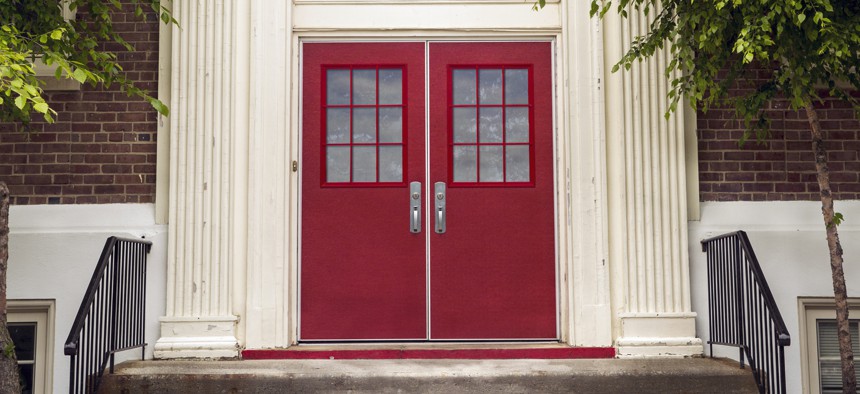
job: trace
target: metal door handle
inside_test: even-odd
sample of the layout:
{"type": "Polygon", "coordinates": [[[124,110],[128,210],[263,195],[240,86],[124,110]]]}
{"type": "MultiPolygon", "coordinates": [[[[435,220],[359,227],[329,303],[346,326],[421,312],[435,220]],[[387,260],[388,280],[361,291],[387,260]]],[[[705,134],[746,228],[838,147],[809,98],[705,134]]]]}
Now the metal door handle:
{"type": "Polygon", "coordinates": [[[435,193],[435,210],[436,214],[435,233],[442,234],[446,232],[446,184],[443,182],[437,182],[434,189],[435,193]]]}
{"type": "Polygon", "coordinates": [[[421,216],[420,212],[421,208],[421,182],[410,182],[410,194],[409,198],[410,204],[410,231],[413,233],[420,233],[421,229],[421,216]]]}

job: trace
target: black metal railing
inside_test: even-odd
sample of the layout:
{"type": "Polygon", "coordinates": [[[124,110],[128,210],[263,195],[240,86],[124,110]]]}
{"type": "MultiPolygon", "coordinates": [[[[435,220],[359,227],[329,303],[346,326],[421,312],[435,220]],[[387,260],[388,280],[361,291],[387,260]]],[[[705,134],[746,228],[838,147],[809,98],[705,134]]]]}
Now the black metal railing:
{"type": "Polygon", "coordinates": [[[151,247],[151,241],[111,237],[107,240],[64,347],[65,354],[70,357],[70,393],[95,393],[108,364],[113,374],[115,353],[140,347],[143,354],[146,345],[144,332],[145,320],[146,259],[151,247]]]}
{"type": "Polygon", "coordinates": [[[761,393],[786,393],[784,347],[790,345],[790,336],[747,236],[742,230],[701,241],[703,249],[707,254],[710,349],[713,356],[713,345],[738,346],[740,367],[744,368],[745,356],[761,393]]]}

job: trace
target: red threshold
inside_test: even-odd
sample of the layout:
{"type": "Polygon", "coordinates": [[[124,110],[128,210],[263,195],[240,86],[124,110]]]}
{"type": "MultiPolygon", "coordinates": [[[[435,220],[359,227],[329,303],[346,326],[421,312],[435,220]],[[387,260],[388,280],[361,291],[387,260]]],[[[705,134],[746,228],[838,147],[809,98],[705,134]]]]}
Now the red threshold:
{"type": "Polygon", "coordinates": [[[565,347],[561,348],[530,348],[492,349],[366,349],[336,350],[264,349],[247,349],[242,351],[242,358],[248,360],[281,359],[340,359],[345,360],[368,359],[572,359],[595,358],[613,358],[615,354],[615,349],[611,347],[565,347]]]}

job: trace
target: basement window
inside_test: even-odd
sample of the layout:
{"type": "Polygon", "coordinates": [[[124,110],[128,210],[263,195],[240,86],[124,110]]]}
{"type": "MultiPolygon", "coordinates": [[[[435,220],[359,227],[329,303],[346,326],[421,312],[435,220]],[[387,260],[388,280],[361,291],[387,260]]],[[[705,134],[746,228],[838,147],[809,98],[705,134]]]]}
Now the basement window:
{"type": "Polygon", "coordinates": [[[8,321],[7,326],[14,344],[19,367],[21,388],[23,394],[40,394],[53,392],[52,382],[53,370],[53,316],[54,300],[9,300],[7,317],[8,321]]]}
{"type": "MultiPolygon", "coordinates": [[[[800,297],[799,301],[801,368],[804,393],[819,394],[842,393],[841,365],[836,325],[835,303],[832,298],[816,297],[800,297]]],[[[860,342],[855,338],[860,338],[859,321],[851,319],[848,326],[852,336],[852,346],[855,354],[860,354],[860,342]]],[[[848,305],[860,305],[860,299],[850,297],[848,305]]],[[[855,314],[860,311],[852,308],[850,313],[855,314]]]]}

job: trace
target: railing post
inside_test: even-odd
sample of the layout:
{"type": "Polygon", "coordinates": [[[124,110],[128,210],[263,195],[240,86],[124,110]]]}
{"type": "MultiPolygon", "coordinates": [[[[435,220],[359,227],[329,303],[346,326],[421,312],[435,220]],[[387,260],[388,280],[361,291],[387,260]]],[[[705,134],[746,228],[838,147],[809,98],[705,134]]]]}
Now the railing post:
{"type": "Polygon", "coordinates": [[[743,255],[742,254],[741,241],[738,236],[731,238],[734,240],[735,270],[736,296],[737,330],[738,330],[739,350],[739,356],[740,368],[744,370],[744,345],[746,342],[744,332],[744,310],[742,283],[742,274],[741,267],[743,255]]]}
{"type": "Polygon", "coordinates": [[[115,361],[114,350],[116,349],[117,331],[117,323],[116,325],[118,302],[118,295],[120,260],[122,256],[121,251],[123,244],[122,242],[117,242],[113,252],[112,292],[112,296],[111,315],[109,323],[110,325],[110,373],[114,374],[115,361]]]}

